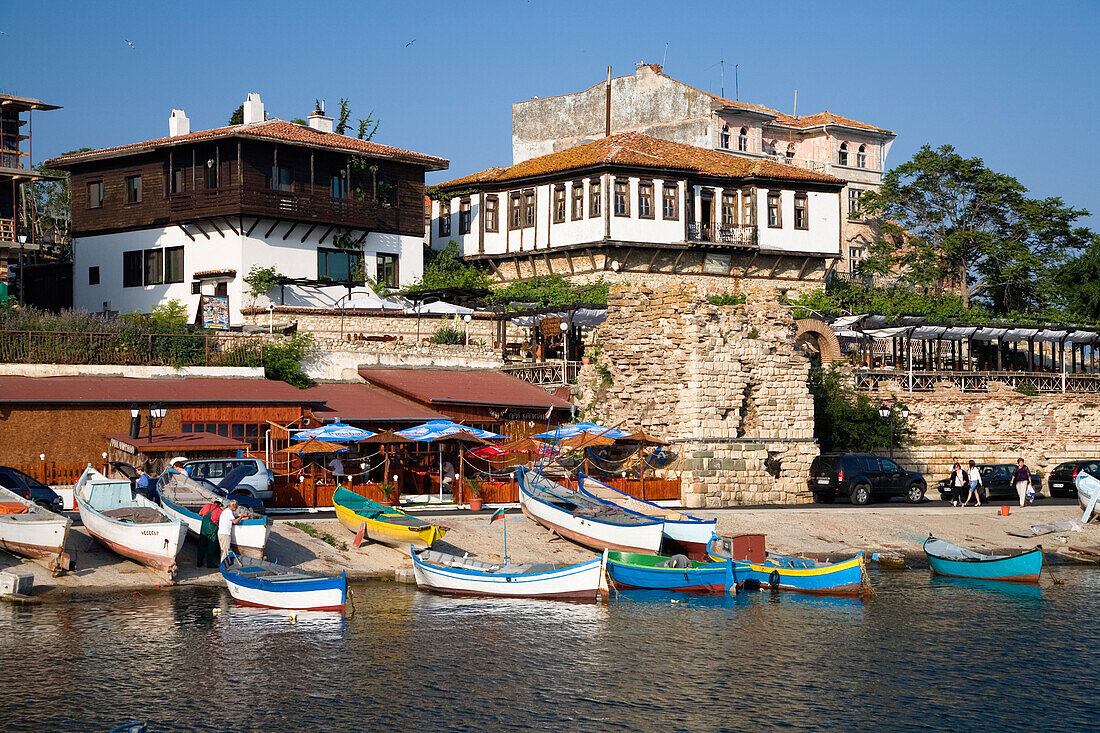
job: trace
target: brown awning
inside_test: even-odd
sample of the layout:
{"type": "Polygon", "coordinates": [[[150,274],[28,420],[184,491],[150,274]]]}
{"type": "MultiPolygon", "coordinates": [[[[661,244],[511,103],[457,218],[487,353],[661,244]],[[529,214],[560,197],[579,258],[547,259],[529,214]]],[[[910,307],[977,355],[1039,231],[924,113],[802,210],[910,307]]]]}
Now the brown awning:
{"type": "Polygon", "coordinates": [[[649,435],[642,431],[615,440],[616,444],[625,445],[654,446],[669,446],[670,442],[649,435]]]}
{"type": "Polygon", "coordinates": [[[321,454],[341,452],[346,450],[346,446],[340,444],[319,440],[315,438],[311,438],[303,442],[293,443],[285,448],[280,449],[276,452],[302,455],[307,454],[321,454]]]}

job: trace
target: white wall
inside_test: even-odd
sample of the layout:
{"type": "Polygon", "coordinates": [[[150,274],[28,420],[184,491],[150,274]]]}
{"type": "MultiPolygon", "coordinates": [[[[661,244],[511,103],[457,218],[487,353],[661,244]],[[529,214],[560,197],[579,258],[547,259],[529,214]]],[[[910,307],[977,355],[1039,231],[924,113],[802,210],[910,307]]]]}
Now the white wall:
{"type": "Polygon", "coordinates": [[[805,230],[794,229],[794,190],[781,190],[780,200],[782,228],[768,228],[767,209],[767,188],[760,188],[757,192],[757,227],[759,247],[764,250],[778,250],[796,252],[810,252],[826,254],[839,254],[840,242],[840,197],[837,193],[807,192],[808,202],[809,228],[805,230]]]}

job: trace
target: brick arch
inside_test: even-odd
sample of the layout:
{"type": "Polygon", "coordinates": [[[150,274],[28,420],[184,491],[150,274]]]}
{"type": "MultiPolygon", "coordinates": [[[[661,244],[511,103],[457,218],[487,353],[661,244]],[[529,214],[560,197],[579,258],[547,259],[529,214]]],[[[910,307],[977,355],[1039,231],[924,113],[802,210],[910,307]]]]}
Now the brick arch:
{"type": "Polygon", "coordinates": [[[820,354],[823,363],[840,361],[842,357],[839,342],[832,328],[827,324],[817,319],[807,318],[795,320],[797,330],[795,336],[796,343],[812,343],[820,354]]]}

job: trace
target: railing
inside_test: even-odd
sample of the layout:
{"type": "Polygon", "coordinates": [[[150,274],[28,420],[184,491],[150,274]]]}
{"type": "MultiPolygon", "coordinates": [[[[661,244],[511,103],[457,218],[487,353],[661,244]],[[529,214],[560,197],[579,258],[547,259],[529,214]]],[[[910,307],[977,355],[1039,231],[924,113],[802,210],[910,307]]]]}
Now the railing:
{"type": "Polygon", "coordinates": [[[920,392],[932,392],[939,383],[948,382],[964,392],[988,392],[993,381],[1014,389],[1027,385],[1042,393],[1100,393],[1100,374],[1075,374],[1020,372],[939,372],[892,370],[855,371],[855,389],[866,391],[878,390],[881,386],[894,385],[909,391],[920,392]]]}
{"type": "Polygon", "coordinates": [[[330,196],[308,194],[286,191],[266,189],[241,191],[241,207],[247,210],[258,212],[268,212],[292,218],[315,219],[321,221],[329,221],[358,226],[372,226],[379,218],[384,208],[372,201],[350,198],[334,198],[330,196]]]}
{"type": "Polygon", "coordinates": [[[146,334],[27,331],[0,331],[0,363],[89,364],[191,366],[262,366],[263,337],[258,336],[237,336],[190,334],[146,334]]]}
{"type": "Polygon", "coordinates": [[[774,162],[815,172],[823,173],[826,169],[825,163],[813,160],[788,157],[786,155],[774,153],[767,153],[764,157],[774,162]]]}
{"type": "Polygon", "coordinates": [[[0,241],[15,241],[15,223],[14,219],[0,218],[0,241]]]}
{"type": "MultiPolygon", "coordinates": [[[[11,463],[12,467],[28,475],[49,486],[71,486],[75,484],[88,464],[84,462],[64,462],[49,460],[36,460],[19,463],[11,463]]],[[[102,470],[102,466],[96,465],[97,469],[102,470]]]]}
{"type": "Polygon", "coordinates": [[[171,194],[169,198],[170,209],[172,213],[177,214],[185,213],[195,215],[219,213],[234,213],[239,206],[239,190],[232,188],[219,189],[171,194]]]}
{"type": "Polygon", "coordinates": [[[692,222],[688,224],[688,240],[695,242],[706,242],[745,246],[756,246],[756,227],[751,225],[747,226],[738,226],[699,224],[692,222]]]}
{"type": "Polygon", "coordinates": [[[556,362],[550,361],[541,363],[504,365],[502,371],[522,380],[541,386],[565,385],[576,381],[579,368],[578,362],[572,361],[564,363],[560,361],[556,362]]]}

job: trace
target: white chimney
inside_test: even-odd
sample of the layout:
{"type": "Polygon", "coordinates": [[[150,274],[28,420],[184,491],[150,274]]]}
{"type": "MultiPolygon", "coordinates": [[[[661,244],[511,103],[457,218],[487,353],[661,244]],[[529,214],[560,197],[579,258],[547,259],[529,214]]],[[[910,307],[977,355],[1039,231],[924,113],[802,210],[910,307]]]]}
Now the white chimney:
{"type": "Polygon", "coordinates": [[[169,121],[169,136],[172,137],[190,134],[190,123],[183,109],[173,109],[169,121]]]}
{"type": "Polygon", "coordinates": [[[308,121],[309,127],[315,130],[325,133],[332,133],[334,128],[333,123],[333,118],[325,115],[323,111],[315,110],[309,116],[308,121]]]}
{"type": "Polygon", "coordinates": [[[247,125],[265,121],[264,105],[261,100],[259,93],[249,93],[244,105],[243,116],[243,122],[247,125]]]}

